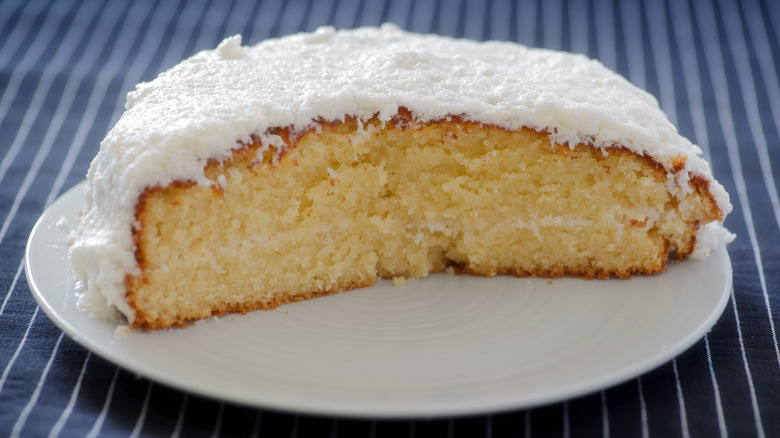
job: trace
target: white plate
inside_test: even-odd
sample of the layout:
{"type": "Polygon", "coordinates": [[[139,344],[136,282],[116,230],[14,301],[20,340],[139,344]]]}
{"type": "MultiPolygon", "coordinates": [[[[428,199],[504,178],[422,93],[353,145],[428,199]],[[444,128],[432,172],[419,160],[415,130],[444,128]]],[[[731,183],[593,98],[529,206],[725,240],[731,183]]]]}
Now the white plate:
{"type": "Polygon", "coordinates": [[[719,250],[706,260],[672,264],[664,274],[627,280],[524,279],[502,276],[493,279],[438,274],[397,287],[384,280],[368,288],[280,307],[276,310],[211,319],[189,328],[152,333],[134,332],[121,339],[114,336],[115,324],[91,318],[76,307],[72,278],[66,258],[66,230],[59,218],[75,225],[82,202],[83,182],[62,196],[42,216],[29,238],[25,268],[31,289],[42,308],[61,329],[91,351],[127,369],[161,383],[198,394],[242,404],[307,413],[380,417],[411,417],[484,413],[544,404],[590,393],[622,382],[665,363],[697,342],[720,317],[731,291],[731,264],[726,250],[719,250]]]}

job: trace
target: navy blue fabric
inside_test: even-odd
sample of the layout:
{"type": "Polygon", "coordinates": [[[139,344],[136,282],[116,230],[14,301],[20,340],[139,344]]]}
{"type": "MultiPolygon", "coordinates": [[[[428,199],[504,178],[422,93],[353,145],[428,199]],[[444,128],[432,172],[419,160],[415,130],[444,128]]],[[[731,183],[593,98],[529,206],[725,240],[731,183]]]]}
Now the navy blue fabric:
{"type": "Polygon", "coordinates": [[[768,0],[546,1],[302,0],[227,1],[207,0],[154,1],[4,0],[0,3],[0,360],[0,435],[21,436],[422,436],[603,436],[683,437],[696,436],[780,436],[780,354],[777,347],[780,318],[780,209],[777,180],[780,162],[780,2],[768,0]],[[200,50],[214,47],[224,37],[241,32],[246,44],[327,24],[341,28],[389,22],[410,30],[481,39],[513,40],[533,46],[580,52],[597,58],[655,96],[683,134],[702,146],[718,178],[731,194],[734,210],[725,224],[740,237],[728,247],[734,269],[733,295],[722,317],[707,336],[677,358],[640,377],[583,397],[536,408],[468,417],[432,419],[372,420],[322,417],[249,408],[187,394],[137,377],[94,355],[63,334],[37,307],[23,273],[23,255],[27,238],[37,218],[56,197],[82,180],[102,138],[122,112],[126,91],[200,50]]]}

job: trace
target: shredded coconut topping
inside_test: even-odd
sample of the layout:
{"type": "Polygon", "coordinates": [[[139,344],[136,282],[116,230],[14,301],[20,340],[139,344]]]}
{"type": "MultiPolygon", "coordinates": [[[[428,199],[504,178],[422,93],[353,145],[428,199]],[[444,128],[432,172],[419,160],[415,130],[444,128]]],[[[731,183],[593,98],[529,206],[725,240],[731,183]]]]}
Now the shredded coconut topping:
{"type": "MultiPolygon", "coordinates": [[[[70,260],[88,302],[97,293],[132,320],[132,311],[124,301],[124,276],[137,270],[131,233],[137,199],[145,188],[184,179],[211,186],[203,171],[208,160],[227,158],[238,141],[249,142],[254,135],[270,145],[281,146],[283,138],[269,134],[269,128],[282,127],[304,130],[317,120],[339,121],[350,115],[365,121],[375,116],[388,122],[404,106],[423,122],[455,116],[512,130],[526,127],[551,133],[553,141],[573,146],[581,142],[602,148],[618,145],[651,157],[668,169],[672,194],[689,186],[678,184],[694,173],[710,181],[709,188],[724,216],[732,209],[726,191],[712,178],[709,166],[700,156],[701,150],[679,134],[652,97],[598,62],[579,55],[533,48],[506,42],[481,42],[407,33],[390,24],[379,27],[340,31],[326,27],[309,34],[298,34],[262,42],[254,47],[241,46],[241,36],[229,37],[214,50],[200,52],[128,94],[125,113],[108,134],[89,170],[85,214],[73,238],[70,260]],[[673,172],[680,157],[687,157],[683,169],[673,172]]],[[[700,236],[698,242],[722,242],[700,236]]]]}

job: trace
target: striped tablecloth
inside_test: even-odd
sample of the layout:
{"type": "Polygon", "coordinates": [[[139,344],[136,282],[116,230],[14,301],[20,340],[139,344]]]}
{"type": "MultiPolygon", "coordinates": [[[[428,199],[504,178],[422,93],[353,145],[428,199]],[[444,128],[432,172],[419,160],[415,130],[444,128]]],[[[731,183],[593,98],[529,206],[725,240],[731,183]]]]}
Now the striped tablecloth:
{"type": "Polygon", "coordinates": [[[780,436],[780,358],[777,326],[780,320],[780,206],[776,176],[780,167],[780,2],[755,0],[580,1],[380,0],[151,1],[3,0],[0,4],[0,292],[0,435],[18,436],[423,436],[683,436],[780,436]],[[63,192],[82,180],[103,136],[122,113],[126,92],[201,49],[212,48],[224,37],[241,32],[246,43],[326,25],[344,28],[393,22],[405,29],[479,39],[515,40],[529,45],[580,52],[596,58],[654,95],[682,133],[703,147],[717,177],[730,193],[735,207],[726,224],[739,237],[729,248],[734,270],[733,292],[722,318],[707,335],[679,357],[642,376],[586,396],[535,408],[468,417],[384,420],[320,417],[244,407],[181,392],[136,376],[90,353],[58,329],[36,305],[24,274],[24,246],[38,216],[63,192]]]}

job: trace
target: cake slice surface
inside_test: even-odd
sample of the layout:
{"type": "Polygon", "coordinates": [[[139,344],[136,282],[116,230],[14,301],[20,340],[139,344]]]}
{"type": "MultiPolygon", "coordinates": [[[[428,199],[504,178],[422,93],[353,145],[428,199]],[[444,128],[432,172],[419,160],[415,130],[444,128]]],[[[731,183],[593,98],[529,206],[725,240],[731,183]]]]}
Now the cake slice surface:
{"type": "Polygon", "coordinates": [[[373,284],[377,278],[418,278],[446,269],[478,275],[621,277],[662,272],[668,259],[700,257],[733,237],[721,225],[731,208],[727,194],[712,176],[699,148],[680,136],[652,98],[597,62],[581,56],[498,42],[478,42],[409,33],[389,26],[341,31],[325,28],[244,47],[238,37],[228,38],[215,50],[201,52],[129,93],[125,114],[108,134],[89,171],[84,216],[73,236],[70,256],[84,307],[103,316],[116,310],[136,328],[165,328],[212,315],[260,309],[373,284]]]}

